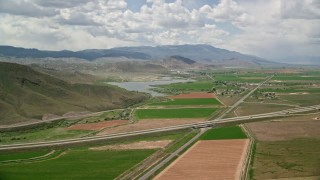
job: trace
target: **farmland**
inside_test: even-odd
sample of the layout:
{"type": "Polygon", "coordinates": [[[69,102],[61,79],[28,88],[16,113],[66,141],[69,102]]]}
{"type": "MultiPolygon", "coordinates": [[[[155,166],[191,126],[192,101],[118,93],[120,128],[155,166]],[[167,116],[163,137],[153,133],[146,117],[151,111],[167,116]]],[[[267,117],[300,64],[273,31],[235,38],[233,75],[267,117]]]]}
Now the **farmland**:
{"type": "Polygon", "coordinates": [[[150,105],[155,106],[169,106],[186,105],[220,105],[220,103],[217,99],[213,98],[196,98],[192,99],[179,99],[169,100],[165,102],[162,102],[150,104],[150,105]]]}
{"type": "Polygon", "coordinates": [[[39,162],[20,164],[15,164],[1,165],[0,171],[1,179],[19,179],[27,177],[31,179],[113,179],[125,171],[155,152],[155,150],[136,150],[114,151],[91,151],[78,149],[74,149],[65,152],[65,154],[58,158],[50,160],[39,162]]]}
{"type": "Polygon", "coordinates": [[[157,176],[155,179],[163,180],[176,179],[229,179],[240,178],[241,165],[239,166],[245,157],[245,153],[248,146],[249,140],[245,139],[238,139],[236,140],[221,140],[199,141],[195,144],[157,176]]]}
{"type": "Polygon", "coordinates": [[[158,86],[158,87],[170,89],[182,90],[191,91],[210,91],[213,86],[213,82],[211,81],[195,81],[197,82],[180,83],[171,84],[167,85],[162,85],[158,86]]]}
{"type": "Polygon", "coordinates": [[[320,122],[315,120],[320,114],[313,114],[311,115],[307,115],[296,117],[291,117],[283,118],[282,121],[268,122],[260,122],[250,123],[246,126],[251,130],[252,134],[257,140],[251,175],[253,179],[262,179],[285,178],[294,178],[315,177],[314,179],[320,175],[319,169],[320,155],[320,134],[318,129],[320,122]]]}
{"type": "MultiPolygon", "coordinates": [[[[162,142],[166,142],[164,146],[170,143],[169,148],[165,153],[169,153],[177,147],[176,144],[182,141],[186,141],[194,136],[196,134],[188,130],[181,130],[177,131],[156,133],[151,136],[147,135],[143,135],[131,138],[126,138],[108,141],[95,145],[75,147],[70,147],[66,149],[57,150],[61,153],[54,157],[49,157],[40,161],[41,160],[32,161],[25,163],[14,163],[0,164],[0,179],[20,179],[26,177],[34,179],[92,179],[113,179],[134,166],[156,152],[162,154],[158,150],[157,143],[162,142]],[[139,145],[138,149],[133,147],[140,143],[148,144],[150,146],[146,147],[139,145]],[[104,149],[104,147],[127,147],[122,149],[104,149]]],[[[49,152],[48,150],[35,150],[37,151],[13,152],[8,152],[0,153],[1,160],[25,159],[43,155],[49,152]]]]}
{"type": "Polygon", "coordinates": [[[27,159],[36,157],[41,156],[42,156],[48,153],[50,151],[45,150],[41,150],[39,151],[35,151],[21,152],[7,153],[9,152],[4,153],[0,153],[0,162],[3,161],[12,160],[27,159]]]}
{"type": "Polygon", "coordinates": [[[256,151],[253,168],[253,175],[254,179],[286,178],[301,177],[320,176],[319,172],[320,152],[320,139],[311,139],[298,139],[287,141],[261,142],[257,143],[256,147],[256,151]]]}
{"type": "Polygon", "coordinates": [[[246,139],[247,137],[240,127],[238,126],[232,126],[230,127],[214,128],[207,131],[199,138],[202,140],[212,140],[229,139],[246,139]]]}
{"type": "MultiPolygon", "coordinates": [[[[255,73],[238,70],[226,73],[209,72],[195,77],[198,79],[192,82],[161,85],[156,88],[162,88],[174,92],[172,96],[154,97],[147,101],[134,106],[102,112],[97,115],[82,118],[64,119],[59,122],[33,128],[34,129],[0,133],[0,144],[21,143],[74,138],[151,129],[200,122],[213,118],[225,108],[232,105],[271,73],[255,73]]],[[[41,161],[0,165],[0,179],[19,179],[24,175],[33,179],[47,178],[68,179],[93,179],[113,179],[148,157],[160,152],[156,149],[143,150],[143,146],[162,148],[161,152],[170,154],[173,150],[177,149],[199,132],[194,130],[189,134],[184,131],[163,135],[154,134],[142,137],[132,137],[125,139],[107,141],[95,146],[74,147],[58,149],[59,155],[41,161]],[[80,169],[86,169],[79,173],[80,169]]],[[[313,157],[319,157],[319,140],[317,132],[319,125],[316,121],[300,123],[296,121],[306,118],[298,115],[296,120],[290,119],[291,123],[276,119],[282,122],[250,123],[248,126],[256,140],[252,172],[253,179],[319,176],[317,169],[319,159],[313,157]]],[[[278,74],[270,81],[260,88],[228,116],[240,116],[277,111],[294,107],[316,104],[320,103],[319,85],[320,81],[314,77],[319,77],[319,73],[313,71],[308,74],[304,72],[299,74],[278,74]],[[306,77],[294,79],[302,75],[306,77]]],[[[234,158],[243,160],[244,156],[239,156],[245,149],[248,142],[246,135],[239,126],[211,128],[203,134],[194,145],[181,156],[189,159],[178,158],[169,168],[174,166],[181,160],[179,167],[174,171],[186,170],[191,172],[197,169],[194,164],[201,158],[206,160],[198,163],[198,167],[211,166],[212,170],[201,173],[216,173],[219,168],[223,174],[210,176],[220,179],[237,171],[235,167],[237,163],[234,158]],[[228,162],[229,171],[226,167],[220,165],[228,162]],[[215,141],[217,142],[200,145],[207,141],[215,141]]],[[[0,153],[0,159],[4,160],[29,158],[44,155],[52,149],[46,149],[33,152],[15,152],[4,155],[0,153]]],[[[191,73],[189,77],[195,75],[191,73]]]]}
{"type": "Polygon", "coordinates": [[[136,117],[139,119],[157,119],[176,118],[202,118],[210,116],[210,115],[218,109],[215,108],[180,108],[176,109],[140,109],[136,110],[136,117]]]}

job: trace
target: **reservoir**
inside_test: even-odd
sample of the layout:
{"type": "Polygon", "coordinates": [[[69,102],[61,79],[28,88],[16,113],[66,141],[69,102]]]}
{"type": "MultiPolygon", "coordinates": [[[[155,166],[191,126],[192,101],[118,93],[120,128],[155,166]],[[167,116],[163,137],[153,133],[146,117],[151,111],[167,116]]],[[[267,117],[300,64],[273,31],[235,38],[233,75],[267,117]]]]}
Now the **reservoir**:
{"type": "Polygon", "coordinates": [[[165,94],[162,94],[151,90],[150,88],[154,88],[151,86],[160,85],[176,83],[189,82],[191,82],[194,80],[190,79],[175,79],[171,77],[162,77],[161,79],[153,81],[132,82],[108,82],[108,84],[115,85],[122,88],[126,89],[130,91],[136,91],[148,93],[152,95],[153,96],[165,96],[165,94]]]}

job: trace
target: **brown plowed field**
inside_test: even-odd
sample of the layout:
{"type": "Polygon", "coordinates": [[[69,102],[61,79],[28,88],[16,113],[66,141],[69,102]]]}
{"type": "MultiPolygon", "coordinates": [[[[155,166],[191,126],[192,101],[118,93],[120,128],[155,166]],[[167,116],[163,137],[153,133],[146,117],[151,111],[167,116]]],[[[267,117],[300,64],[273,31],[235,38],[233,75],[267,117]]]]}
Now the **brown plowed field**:
{"type": "Polygon", "coordinates": [[[71,126],[67,128],[64,129],[68,130],[100,130],[104,128],[117,126],[120,125],[127,123],[128,123],[128,120],[114,120],[110,121],[107,121],[95,123],[81,124],[76,124],[71,126]]]}
{"type": "Polygon", "coordinates": [[[215,94],[214,93],[198,92],[194,92],[192,93],[185,94],[181,94],[174,96],[169,96],[169,98],[174,99],[180,99],[195,98],[216,98],[215,94]]]}
{"type": "Polygon", "coordinates": [[[240,174],[242,167],[242,162],[244,161],[249,143],[249,139],[239,139],[237,140],[213,140],[199,141],[169,166],[161,173],[154,179],[167,180],[175,179],[173,180],[199,179],[203,180],[210,179],[210,180],[215,179],[224,179],[222,180],[231,179],[240,179],[240,174]]]}
{"type": "MultiPolygon", "coordinates": [[[[249,123],[248,122],[247,127],[249,127],[251,131],[254,135],[257,140],[262,141],[276,141],[289,140],[302,137],[306,138],[311,137],[320,137],[320,122],[319,120],[302,120],[300,121],[285,121],[263,122],[259,122],[249,123]]],[[[309,116],[309,118],[303,117],[295,117],[301,119],[305,118],[307,119],[311,119],[312,116],[309,116]]]]}
{"type": "Polygon", "coordinates": [[[155,128],[158,128],[172,126],[177,125],[191,123],[202,122],[206,119],[201,118],[199,119],[147,119],[141,120],[136,123],[132,124],[129,124],[112,128],[107,129],[99,133],[99,135],[105,134],[116,133],[127,132],[131,131],[144,130],[155,128]]]}

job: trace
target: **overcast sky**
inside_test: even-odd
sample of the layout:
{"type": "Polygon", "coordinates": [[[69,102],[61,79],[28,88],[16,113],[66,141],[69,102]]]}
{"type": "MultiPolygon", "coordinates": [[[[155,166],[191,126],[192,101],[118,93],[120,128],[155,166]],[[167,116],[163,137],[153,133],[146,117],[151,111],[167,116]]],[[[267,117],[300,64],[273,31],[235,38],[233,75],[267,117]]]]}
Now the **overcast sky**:
{"type": "Polygon", "coordinates": [[[320,0],[0,0],[0,44],[31,48],[54,50],[60,50],[64,49],[75,50],[126,46],[184,44],[209,44],[213,46],[255,55],[266,58],[281,58],[289,56],[320,56],[320,0]]]}

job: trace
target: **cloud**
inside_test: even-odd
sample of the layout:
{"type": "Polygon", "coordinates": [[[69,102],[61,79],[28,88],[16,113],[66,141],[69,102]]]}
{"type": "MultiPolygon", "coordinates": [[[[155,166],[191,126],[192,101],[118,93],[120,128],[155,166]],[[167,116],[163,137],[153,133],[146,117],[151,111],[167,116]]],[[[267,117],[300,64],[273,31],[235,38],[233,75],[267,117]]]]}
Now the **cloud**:
{"type": "Polygon", "coordinates": [[[51,17],[56,15],[59,13],[58,10],[50,8],[43,8],[32,2],[31,2],[24,0],[13,0],[15,1],[0,0],[0,13],[4,14],[17,15],[31,17],[51,17]]]}
{"type": "Polygon", "coordinates": [[[319,19],[320,17],[320,1],[314,0],[296,0],[286,1],[282,0],[280,3],[280,13],[282,18],[293,19],[319,19]]]}
{"type": "Polygon", "coordinates": [[[92,0],[36,0],[33,2],[40,6],[45,7],[63,8],[70,8],[80,6],[85,4],[89,2],[92,2],[92,0]]]}
{"type": "Polygon", "coordinates": [[[68,13],[67,17],[60,17],[57,21],[61,24],[71,25],[86,26],[98,26],[102,25],[96,22],[92,19],[87,14],[74,12],[69,14],[68,13]]]}
{"type": "Polygon", "coordinates": [[[268,1],[222,0],[146,0],[146,3],[133,11],[129,9],[133,2],[128,0],[18,0],[11,1],[0,0],[0,16],[2,21],[0,25],[0,40],[2,44],[45,49],[71,49],[75,50],[89,48],[100,48],[136,45],[149,45],[182,44],[186,43],[193,44],[206,43],[214,46],[270,58],[283,57],[289,55],[302,55],[306,54],[315,56],[320,55],[319,48],[320,40],[320,3],[316,0],[272,0],[268,1]]]}

